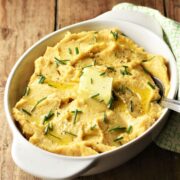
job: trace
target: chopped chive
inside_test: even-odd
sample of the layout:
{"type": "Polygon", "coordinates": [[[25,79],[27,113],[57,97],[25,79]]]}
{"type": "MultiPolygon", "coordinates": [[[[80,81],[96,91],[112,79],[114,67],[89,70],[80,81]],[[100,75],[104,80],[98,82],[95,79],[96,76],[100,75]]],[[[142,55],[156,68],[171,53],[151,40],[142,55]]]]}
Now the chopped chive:
{"type": "Polygon", "coordinates": [[[84,66],[82,69],[94,66],[92,65],[86,65],[88,66],[84,66]]]}
{"type": "Polygon", "coordinates": [[[47,98],[48,97],[45,97],[41,99],[37,101],[37,102],[34,106],[31,111],[32,112],[36,109],[37,105],[47,98]]]}
{"type": "Polygon", "coordinates": [[[116,138],[112,141],[116,142],[120,141],[124,138],[121,136],[116,138]]]}
{"type": "Polygon", "coordinates": [[[132,100],[130,100],[129,105],[129,111],[132,112],[134,111],[134,104],[132,100]]]}
{"type": "Polygon", "coordinates": [[[96,124],[94,125],[89,129],[94,130],[96,128],[96,124]]]}
{"type": "Polygon", "coordinates": [[[103,121],[105,123],[109,122],[108,121],[107,117],[106,112],[104,112],[103,121]]]}
{"type": "Polygon", "coordinates": [[[24,96],[28,96],[30,92],[30,88],[27,86],[25,91],[24,96]]]}
{"type": "Polygon", "coordinates": [[[108,130],[109,132],[113,132],[122,130],[126,130],[126,127],[123,127],[117,126],[115,127],[114,127],[108,130]]]}
{"type": "Polygon", "coordinates": [[[78,47],[75,47],[76,56],[77,55],[79,54],[79,50],[78,47]]]}
{"type": "Polygon", "coordinates": [[[113,96],[112,95],[109,101],[107,107],[109,108],[107,109],[112,109],[113,104],[114,100],[113,96]]]}
{"type": "Polygon", "coordinates": [[[111,31],[110,33],[112,34],[115,40],[117,40],[119,35],[118,36],[118,32],[115,32],[111,31]]]}
{"type": "Polygon", "coordinates": [[[61,60],[56,57],[54,57],[55,61],[57,66],[61,64],[62,65],[66,65],[68,61],[71,61],[69,60],[61,60]]]}
{"type": "Polygon", "coordinates": [[[29,116],[33,115],[25,109],[23,109],[21,110],[29,116]]]}
{"type": "Polygon", "coordinates": [[[96,64],[96,60],[95,58],[93,65],[95,66],[96,64]]]}
{"type": "Polygon", "coordinates": [[[100,73],[100,76],[104,76],[106,73],[107,72],[104,72],[100,73]]]}
{"type": "Polygon", "coordinates": [[[127,65],[123,65],[124,68],[128,68],[128,66],[127,65]]]}
{"type": "Polygon", "coordinates": [[[50,130],[53,130],[53,126],[52,123],[49,123],[45,126],[44,131],[44,135],[47,135],[50,130]]]}
{"type": "Polygon", "coordinates": [[[49,125],[46,125],[44,129],[44,135],[46,135],[49,131],[49,125]]]}
{"type": "Polygon", "coordinates": [[[133,126],[131,125],[127,128],[126,132],[129,134],[132,132],[133,126]]]}
{"type": "Polygon", "coordinates": [[[52,130],[53,130],[53,124],[52,123],[48,123],[49,125],[49,129],[52,130]]]}
{"type": "Polygon", "coordinates": [[[111,66],[108,66],[107,69],[112,71],[115,72],[116,72],[115,68],[111,66]]]}
{"type": "Polygon", "coordinates": [[[155,89],[155,85],[154,85],[150,82],[148,80],[147,84],[153,89],[155,89]]]}
{"type": "Polygon", "coordinates": [[[39,79],[38,83],[43,84],[45,80],[46,79],[44,75],[39,75],[40,78],[39,79]]]}
{"type": "Polygon", "coordinates": [[[68,134],[72,136],[77,137],[77,135],[71,132],[65,131],[63,132],[66,134],[68,134]]]}
{"type": "Polygon", "coordinates": [[[51,109],[48,114],[44,116],[43,123],[43,124],[54,116],[54,114],[51,109]]]}
{"type": "Polygon", "coordinates": [[[58,113],[57,111],[57,118],[60,114],[59,111],[58,113]]]}
{"type": "Polygon", "coordinates": [[[76,121],[78,113],[82,113],[82,111],[77,109],[74,111],[70,111],[73,113],[74,113],[73,125],[74,124],[76,124],[76,121]]]}
{"type": "Polygon", "coordinates": [[[78,113],[82,113],[82,111],[77,109],[75,111],[71,111],[71,113],[75,113],[77,110],[78,113]]]}
{"type": "Polygon", "coordinates": [[[142,60],[142,62],[147,62],[149,60],[142,60]]]}
{"type": "Polygon", "coordinates": [[[93,84],[93,79],[91,77],[91,84],[93,84]]]}
{"type": "Polygon", "coordinates": [[[142,62],[146,62],[151,60],[156,57],[154,56],[148,59],[142,60],[142,62]]]}
{"type": "Polygon", "coordinates": [[[51,133],[49,133],[47,134],[57,139],[61,140],[61,138],[51,133]]]}
{"type": "Polygon", "coordinates": [[[94,34],[93,36],[93,40],[96,42],[97,42],[97,38],[94,34]]]}
{"type": "Polygon", "coordinates": [[[124,36],[127,37],[127,35],[123,33],[120,34],[124,36]]]}
{"type": "Polygon", "coordinates": [[[126,90],[126,87],[123,85],[121,85],[118,90],[120,93],[125,94],[126,90]]]}
{"type": "Polygon", "coordinates": [[[143,70],[146,74],[150,74],[149,73],[144,66],[141,66],[143,70]]]}
{"type": "Polygon", "coordinates": [[[122,70],[120,70],[120,72],[123,76],[128,75],[132,75],[128,70],[128,66],[123,66],[124,69],[122,70]]]}
{"type": "Polygon", "coordinates": [[[71,48],[68,48],[69,55],[70,54],[72,54],[72,52],[71,48]]]}
{"type": "Polygon", "coordinates": [[[99,102],[103,102],[105,100],[102,99],[100,100],[99,101],[99,102]]]}
{"type": "Polygon", "coordinates": [[[94,99],[95,98],[101,94],[98,93],[96,94],[91,96],[90,98],[94,99]]]}

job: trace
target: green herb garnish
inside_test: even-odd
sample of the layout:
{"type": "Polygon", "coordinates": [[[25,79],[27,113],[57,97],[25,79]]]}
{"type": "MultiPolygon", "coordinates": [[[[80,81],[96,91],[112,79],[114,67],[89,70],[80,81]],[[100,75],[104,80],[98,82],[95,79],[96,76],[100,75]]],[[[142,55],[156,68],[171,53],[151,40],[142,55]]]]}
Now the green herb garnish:
{"type": "Polygon", "coordinates": [[[132,75],[128,70],[128,66],[123,66],[124,69],[122,70],[120,70],[120,72],[123,76],[128,75],[132,75]]]}
{"type": "Polygon", "coordinates": [[[116,142],[120,141],[124,138],[121,136],[116,138],[112,141],[116,142]]]}
{"type": "Polygon", "coordinates": [[[76,56],[77,55],[79,54],[79,50],[78,47],[75,47],[76,56]]]}
{"type": "Polygon", "coordinates": [[[46,79],[44,75],[39,75],[40,78],[39,79],[38,83],[43,84],[45,80],[46,79]]]}
{"type": "Polygon", "coordinates": [[[28,96],[30,92],[30,88],[27,86],[25,91],[24,96],[28,96]]]}
{"type": "Polygon", "coordinates": [[[122,130],[126,130],[126,127],[123,127],[117,126],[115,127],[114,127],[108,130],[109,132],[113,132],[122,130]]]}
{"type": "Polygon", "coordinates": [[[104,112],[103,121],[105,123],[109,122],[108,121],[107,117],[106,112],[104,112]]]}
{"type": "Polygon", "coordinates": [[[88,66],[84,66],[83,69],[86,68],[94,66],[92,65],[86,65],[88,66]]]}
{"type": "Polygon", "coordinates": [[[82,113],[82,111],[77,109],[75,111],[71,111],[71,113],[75,113],[74,114],[73,124],[76,124],[76,121],[78,113],[82,113]]]}
{"type": "Polygon", "coordinates": [[[96,58],[93,63],[94,67],[96,64],[96,58]]]}
{"type": "Polygon", "coordinates": [[[112,109],[113,104],[114,100],[113,96],[112,95],[109,101],[107,107],[109,108],[107,109],[112,109]]]}
{"type": "Polygon", "coordinates": [[[143,70],[146,74],[150,74],[149,73],[146,69],[145,67],[141,66],[143,70]]]}
{"type": "Polygon", "coordinates": [[[110,33],[112,34],[115,40],[117,40],[119,35],[118,36],[118,32],[115,32],[111,31],[110,33]]]}
{"type": "Polygon", "coordinates": [[[150,82],[148,80],[147,84],[153,89],[155,89],[155,85],[154,85],[150,82]]]}
{"type": "Polygon", "coordinates": [[[126,87],[123,85],[121,85],[118,90],[120,93],[125,94],[126,90],[126,87]]]}
{"type": "Polygon", "coordinates": [[[147,62],[149,60],[142,60],[142,62],[147,62]]]}
{"type": "Polygon", "coordinates": [[[148,59],[142,60],[142,62],[146,62],[151,60],[156,56],[154,56],[148,59]]]}
{"type": "Polygon", "coordinates": [[[44,132],[45,136],[50,130],[53,130],[53,127],[51,123],[49,123],[45,126],[44,132]]]}
{"type": "Polygon", "coordinates": [[[129,134],[132,132],[133,126],[131,125],[127,128],[126,132],[129,134]]]}
{"type": "Polygon", "coordinates": [[[41,99],[37,101],[37,102],[34,106],[31,111],[32,112],[36,109],[37,105],[46,99],[48,97],[45,97],[41,99]]]}
{"type": "Polygon", "coordinates": [[[95,98],[101,94],[98,93],[96,94],[91,96],[90,98],[94,99],[95,98]]]}
{"type": "Polygon", "coordinates": [[[72,54],[72,52],[71,48],[68,48],[69,55],[70,54],[72,54]]]}
{"type": "Polygon", "coordinates": [[[58,113],[57,111],[57,118],[60,114],[59,111],[58,113]]]}
{"type": "Polygon", "coordinates": [[[104,72],[100,73],[100,76],[104,76],[106,73],[107,72],[104,72]]]}
{"type": "Polygon", "coordinates": [[[89,129],[94,130],[96,128],[96,124],[94,125],[89,129]]]}
{"type": "Polygon", "coordinates": [[[62,65],[66,65],[68,61],[71,61],[69,60],[61,60],[56,57],[54,57],[55,61],[57,66],[61,64],[62,65]]]}
{"type": "Polygon", "coordinates": [[[134,104],[132,100],[130,100],[129,105],[129,111],[132,112],[134,111],[134,104]]]}
{"type": "Polygon", "coordinates": [[[93,79],[91,77],[91,84],[93,84],[93,79]]]}
{"type": "Polygon", "coordinates": [[[59,140],[61,140],[61,138],[49,132],[48,135],[49,135],[59,140]]]}
{"type": "Polygon", "coordinates": [[[127,37],[127,35],[123,33],[120,34],[124,36],[127,37]]]}
{"type": "Polygon", "coordinates": [[[115,68],[111,66],[108,66],[107,69],[111,71],[116,72],[115,68]]]}
{"type": "Polygon", "coordinates": [[[44,116],[43,123],[43,124],[54,116],[54,114],[51,109],[48,114],[44,116]]]}
{"type": "Polygon", "coordinates": [[[68,134],[72,136],[77,137],[77,135],[71,132],[65,131],[63,132],[66,134],[68,134]]]}
{"type": "Polygon", "coordinates": [[[28,111],[26,109],[22,109],[23,112],[25,113],[29,116],[33,115],[28,111]]]}

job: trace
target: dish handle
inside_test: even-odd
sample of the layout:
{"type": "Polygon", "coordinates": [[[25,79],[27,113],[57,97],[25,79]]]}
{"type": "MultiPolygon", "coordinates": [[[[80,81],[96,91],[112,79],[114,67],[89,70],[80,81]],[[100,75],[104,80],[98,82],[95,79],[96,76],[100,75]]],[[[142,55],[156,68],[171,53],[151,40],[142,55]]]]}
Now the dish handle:
{"type": "Polygon", "coordinates": [[[90,169],[95,165],[95,158],[74,158],[66,156],[58,155],[44,151],[33,145],[24,139],[14,138],[13,140],[11,152],[12,153],[12,157],[15,163],[22,169],[26,172],[27,172],[35,176],[48,179],[66,179],[73,178],[79,176],[83,174],[90,169]]]}

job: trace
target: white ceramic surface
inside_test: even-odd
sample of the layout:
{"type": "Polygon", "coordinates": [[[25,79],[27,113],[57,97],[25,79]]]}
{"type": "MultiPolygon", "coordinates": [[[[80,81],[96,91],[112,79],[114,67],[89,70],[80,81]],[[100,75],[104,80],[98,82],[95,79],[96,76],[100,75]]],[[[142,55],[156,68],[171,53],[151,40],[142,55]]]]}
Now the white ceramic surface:
{"type": "Polygon", "coordinates": [[[96,19],[101,20],[120,20],[127,21],[132,23],[137,24],[144,27],[153,32],[161,38],[163,39],[163,34],[162,29],[160,25],[157,20],[153,17],[140,12],[130,10],[120,9],[116,9],[116,7],[115,6],[112,10],[112,11],[105,12],[105,13],[96,17],[96,19]]]}
{"type": "Polygon", "coordinates": [[[43,150],[29,143],[22,135],[19,131],[14,122],[11,113],[12,108],[21,96],[33,71],[35,59],[44,53],[47,46],[52,46],[58,42],[63,37],[65,32],[69,30],[72,32],[78,32],[84,30],[98,30],[103,28],[116,27],[120,28],[125,34],[131,38],[138,44],[143,47],[149,52],[162,55],[168,59],[171,78],[171,88],[168,97],[173,99],[177,91],[177,82],[178,84],[177,75],[176,64],[173,56],[167,45],[163,41],[162,39],[148,30],[138,25],[124,21],[108,20],[97,20],[92,20],[72,25],[52,33],[48,35],[39,41],[24,53],[17,62],[13,68],[8,78],[5,91],[4,102],[5,110],[8,122],[13,134],[12,155],[15,162],[20,168],[29,173],[36,176],[51,179],[61,179],[70,178],[81,175],[87,175],[99,173],[115,167],[125,162],[143,150],[156,136],[158,134],[165,123],[169,112],[166,108],[159,119],[143,134],[134,140],[115,150],[97,155],[85,157],[73,157],[54,154],[43,150]]]}

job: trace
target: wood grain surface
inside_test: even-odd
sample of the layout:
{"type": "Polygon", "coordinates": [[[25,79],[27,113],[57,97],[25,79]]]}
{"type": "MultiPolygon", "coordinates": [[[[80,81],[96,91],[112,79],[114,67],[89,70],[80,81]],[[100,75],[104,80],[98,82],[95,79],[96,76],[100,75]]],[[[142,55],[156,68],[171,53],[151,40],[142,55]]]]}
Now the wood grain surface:
{"type": "MultiPolygon", "coordinates": [[[[11,156],[11,150],[12,136],[6,121],[3,106],[3,101],[4,89],[8,75],[12,67],[22,53],[43,36],[55,30],[71,24],[92,18],[109,10],[111,10],[114,5],[125,1],[119,0],[0,0],[0,180],[35,180],[39,179],[28,174],[19,169],[14,163],[11,156]]],[[[117,180],[121,179],[126,180],[180,180],[180,155],[178,154],[161,149],[152,143],[140,154],[125,164],[107,172],[93,176],[76,178],[78,179],[89,180],[98,180],[102,179],[109,180],[117,180]]],[[[150,7],[158,9],[162,14],[175,20],[180,22],[180,0],[128,0],[127,2],[150,7]]]]}

